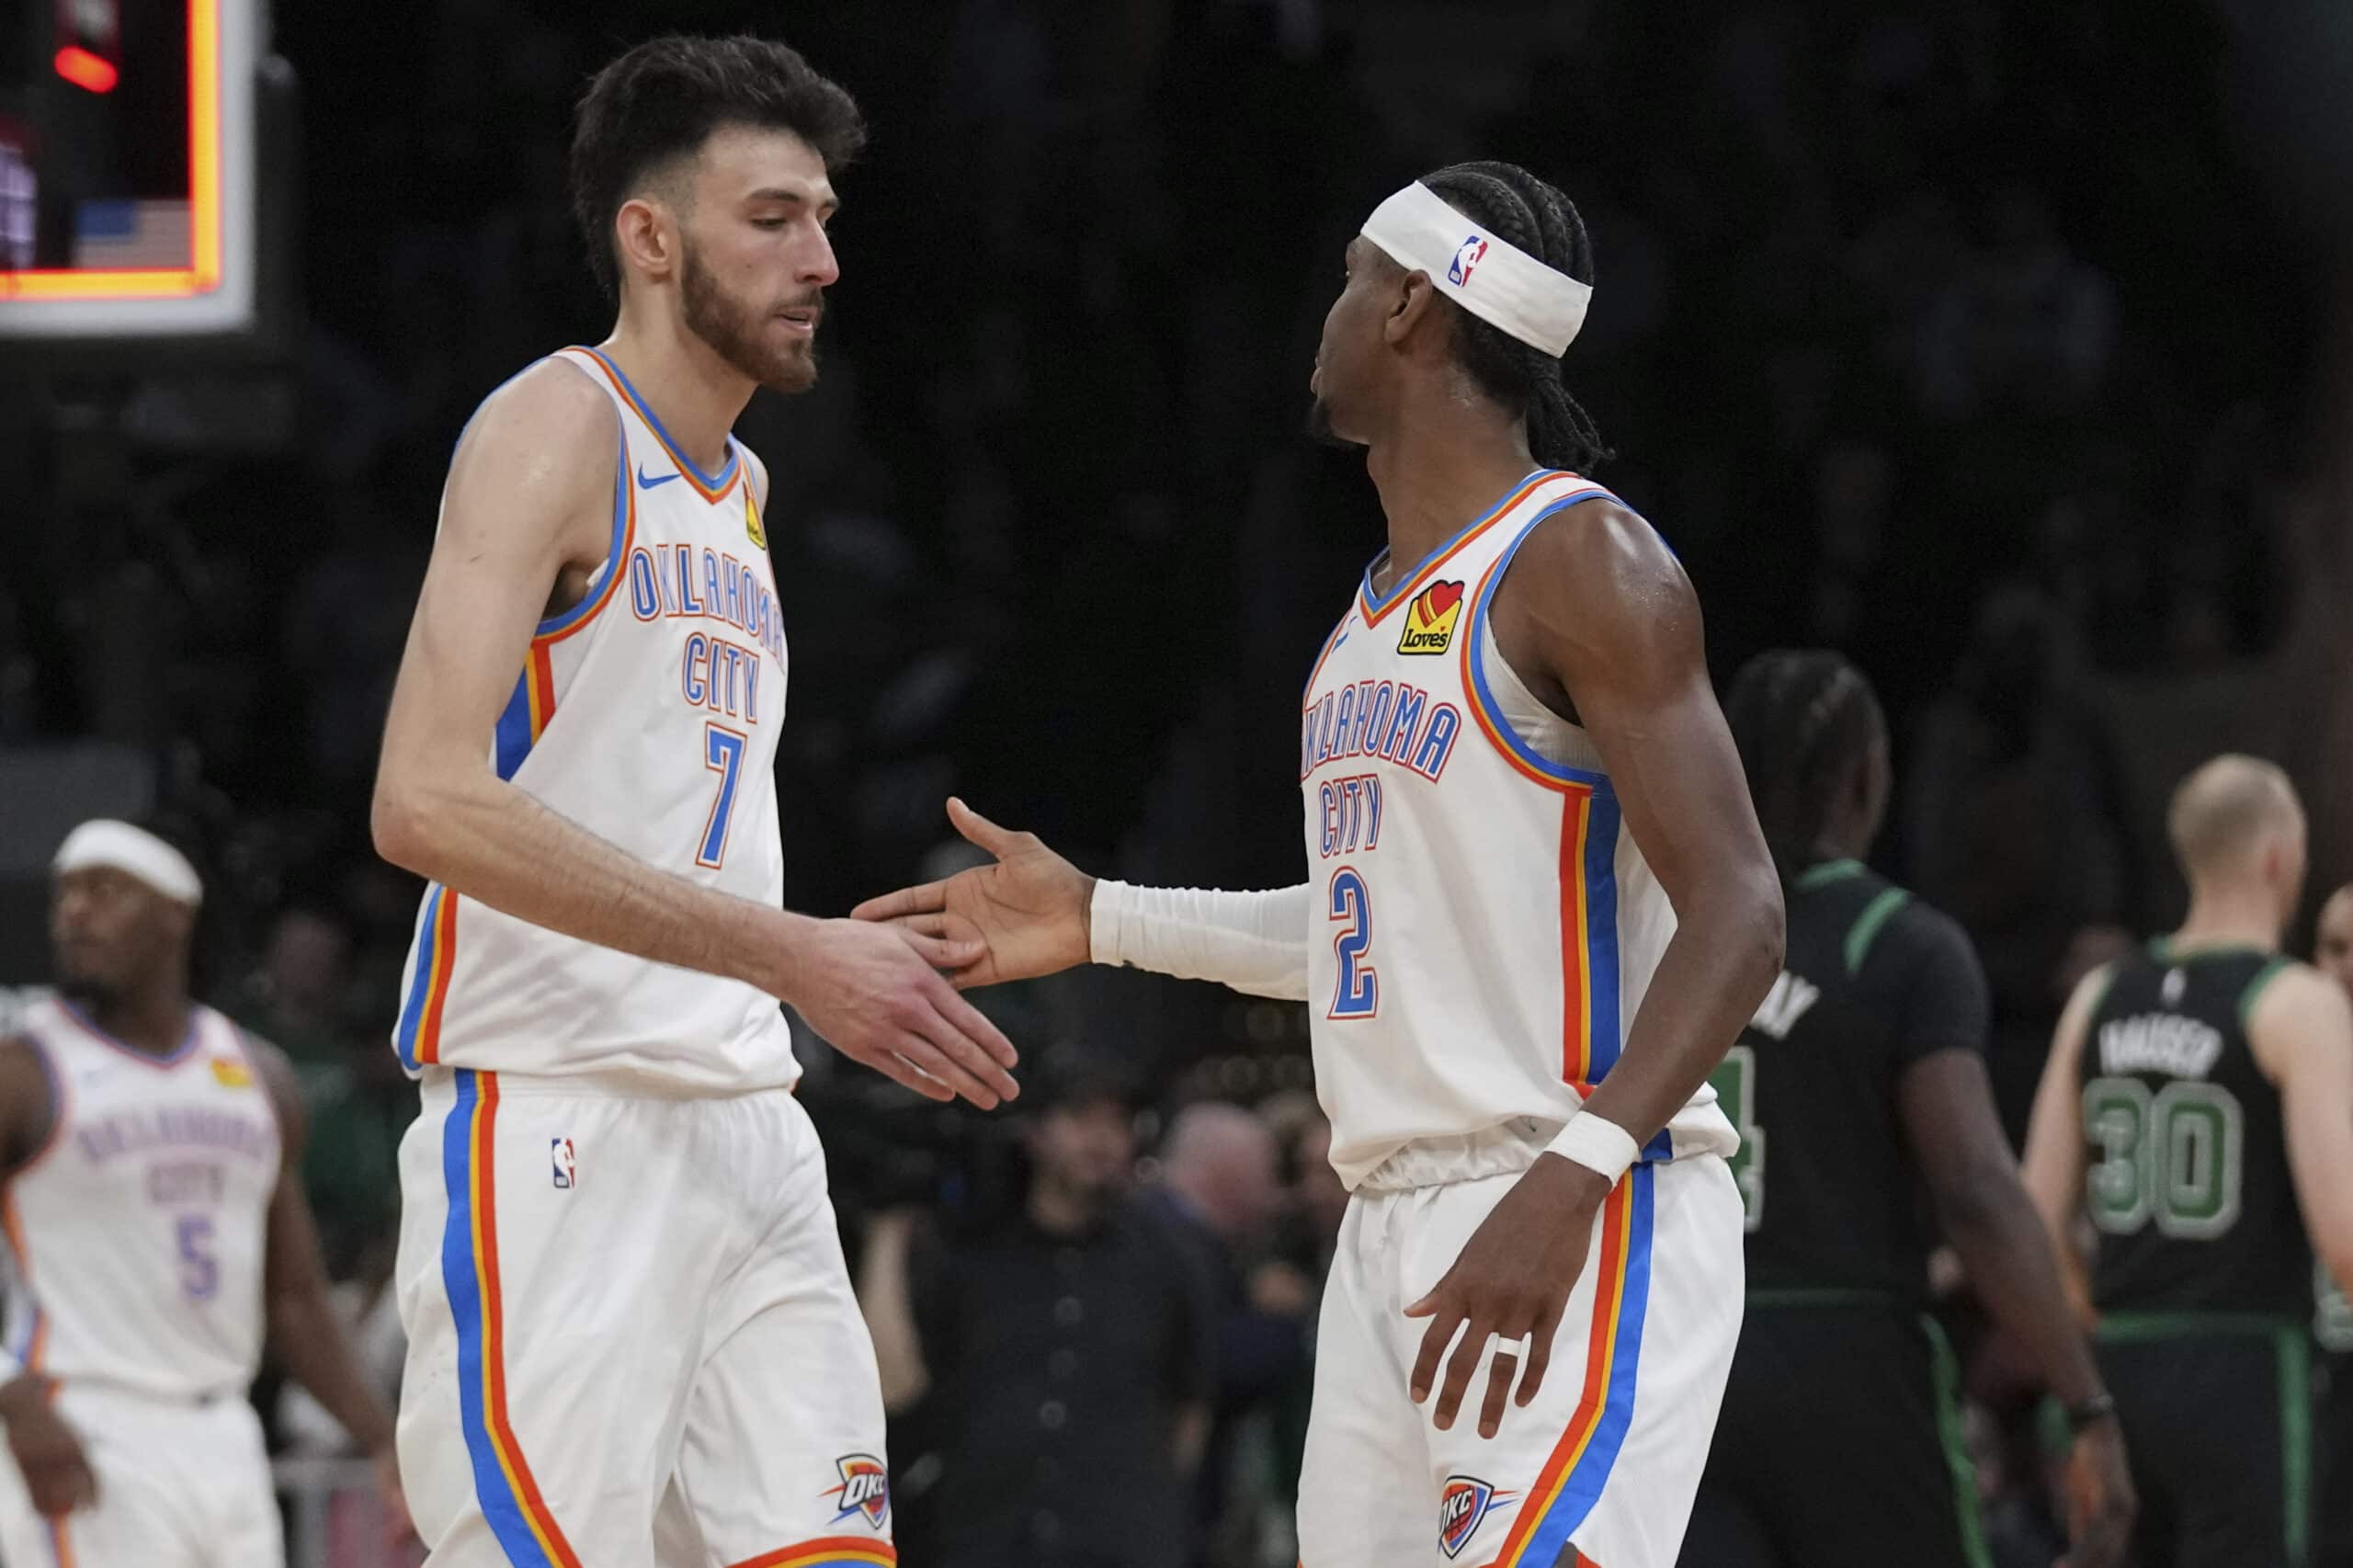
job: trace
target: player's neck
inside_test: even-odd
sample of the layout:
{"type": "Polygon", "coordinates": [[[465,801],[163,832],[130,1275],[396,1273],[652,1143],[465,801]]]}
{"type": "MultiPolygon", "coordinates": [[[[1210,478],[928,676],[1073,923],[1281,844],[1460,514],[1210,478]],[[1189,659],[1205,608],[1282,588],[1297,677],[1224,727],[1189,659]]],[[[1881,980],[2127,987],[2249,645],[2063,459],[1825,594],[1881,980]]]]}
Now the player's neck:
{"type": "Polygon", "coordinates": [[[1493,411],[1449,400],[1417,410],[1367,449],[1367,471],[1379,492],[1388,526],[1388,574],[1408,571],[1507,494],[1534,467],[1521,426],[1499,425],[1493,411]]]}
{"type": "Polygon", "coordinates": [[[718,474],[727,463],[727,438],[755,389],[752,382],[672,320],[647,321],[625,310],[616,330],[599,347],[614,361],[686,456],[707,474],[718,474]]]}
{"type": "Polygon", "coordinates": [[[2195,889],[2187,915],[2170,937],[2167,945],[2177,949],[2238,947],[2269,950],[2279,948],[2280,933],[2274,903],[2263,889],[2195,889]]]}
{"type": "Polygon", "coordinates": [[[159,1058],[169,1057],[185,1042],[192,1024],[193,1006],[183,984],[157,985],[145,992],[95,1000],[85,1005],[93,1023],[115,1040],[141,1052],[159,1058]]]}

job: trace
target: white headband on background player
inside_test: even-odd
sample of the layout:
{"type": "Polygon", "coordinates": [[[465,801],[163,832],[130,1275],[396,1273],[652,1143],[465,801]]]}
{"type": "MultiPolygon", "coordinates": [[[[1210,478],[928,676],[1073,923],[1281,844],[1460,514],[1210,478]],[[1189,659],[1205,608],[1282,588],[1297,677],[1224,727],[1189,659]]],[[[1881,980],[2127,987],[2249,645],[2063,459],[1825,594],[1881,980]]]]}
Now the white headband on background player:
{"type": "Polygon", "coordinates": [[[133,877],[171,900],[195,907],[202,903],[202,883],[193,867],[182,854],[160,837],[131,824],[112,819],[97,819],[84,823],[70,832],[51,860],[52,874],[101,867],[116,869],[133,877]]]}
{"type": "Polygon", "coordinates": [[[1578,334],[1586,316],[1593,289],[1511,244],[1461,213],[1418,180],[1385,199],[1364,223],[1361,234],[1403,267],[1426,273],[1435,286],[1466,310],[1518,340],[1558,358],[1578,334]]]}

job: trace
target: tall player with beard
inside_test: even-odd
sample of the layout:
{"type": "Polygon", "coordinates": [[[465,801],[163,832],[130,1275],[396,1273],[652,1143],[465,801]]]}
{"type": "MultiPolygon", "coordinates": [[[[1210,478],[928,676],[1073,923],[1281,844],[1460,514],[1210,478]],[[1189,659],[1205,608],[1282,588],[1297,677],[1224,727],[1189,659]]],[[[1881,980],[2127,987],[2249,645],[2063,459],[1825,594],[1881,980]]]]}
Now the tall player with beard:
{"type": "Polygon", "coordinates": [[[797,1076],[780,997],[838,1049],[928,1096],[993,1106],[1014,1094],[1011,1046],[938,976],[976,951],[876,926],[785,912],[772,762],[785,708],[786,649],[762,522],[766,471],[728,432],[756,386],[798,392],[814,382],[813,338],[837,267],[827,233],[836,170],[864,137],[851,98],[783,45],[745,39],[654,40],[608,65],[579,105],[572,193],[597,274],[620,302],[612,336],[533,364],[490,397],[460,439],[390,715],[373,812],[381,853],[428,879],[394,1038],[424,1104],[401,1152],[404,1216],[396,1282],[410,1349],[398,1432],[403,1471],[436,1568],[578,1568],[581,1562],[816,1564],[892,1561],[876,1364],[847,1278],[814,1134],[790,1091],[797,1076]]]}

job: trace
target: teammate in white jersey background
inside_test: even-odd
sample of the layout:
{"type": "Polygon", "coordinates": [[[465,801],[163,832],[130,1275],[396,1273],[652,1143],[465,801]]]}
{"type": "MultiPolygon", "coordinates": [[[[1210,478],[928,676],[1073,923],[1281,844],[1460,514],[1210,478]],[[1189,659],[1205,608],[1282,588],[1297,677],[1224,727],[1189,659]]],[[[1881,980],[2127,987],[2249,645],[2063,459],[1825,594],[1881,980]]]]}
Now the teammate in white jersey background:
{"type": "Polygon", "coordinates": [[[278,1508],[260,1426],[247,1395],[265,1347],[375,1458],[385,1501],[400,1517],[389,1415],[367,1383],[329,1301],[314,1222],[299,1182],[305,1119],[293,1072],[282,1054],[189,997],[190,941],[201,888],[192,866],[164,840],[127,824],[97,820],[69,834],[54,860],[51,929],[57,996],[31,1006],[0,1046],[0,1162],[6,1169],[5,1230],[15,1267],[0,1409],[15,1464],[0,1467],[0,1559],[13,1568],[262,1568],[282,1561],[278,1508]]]}
{"type": "Polygon", "coordinates": [[[867,904],[860,914],[988,944],[959,983],[983,984],[1086,961],[1124,961],[1308,1002],[1319,1094],[1333,1123],[1333,1161],[1353,1193],[1324,1304],[1298,1524],[1304,1568],[1412,1562],[1663,1568],[1676,1560],[1739,1328],[1743,1211],[1722,1158],[1737,1145],[1704,1082],[1767,991],[1781,962],[1781,894],[1705,669],[1697,598],[1671,552],[1644,521],[1575,472],[1600,454],[1590,426],[1563,388],[1559,357],[1581,323],[1593,275],[1591,247],[1572,203],[1522,168],[1491,162],[1446,168],[1384,201],[1345,253],[1348,281],[1326,319],[1313,383],[1319,432],[1365,449],[1389,537],[1311,676],[1301,715],[1308,884],[1262,894],[1142,889],[1090,881],[1029,835],[1006,833],[951,802],[951,817],[998,863],[867,904]]]}
{"type": "Polygon", "coordinates": [[[572,152],[572,193],[595,270],[620,304],[612,336],[529,367],[488,399],[460,440],[391,710],[373,811],[378,850],[429,880],[394,1039],[425,1104],[402,1149],[403,1230],[395,1278],[409,1346],[399,1446],[415,1517],[438,1568],[577,1568],[583,1562],[774,1564],[892,1561],[881,1403],[870,1346],[852,1298],[779,997],[836,1048],[928,1096],[993,1106],[1014,1094],[1012,1048],[938,973],[971,952],[907,932],[785,912],[773,755],[785,711],[786,647],[761,517],[767,474],[728,432],[756,386],[799,392],[815,381],[814,338],[837,267],[826,228],[837,203],[830,176],[864,138],[852,99],[782,44],[742,38],[655,40],[608,64],[582,98],[572,152]]]}

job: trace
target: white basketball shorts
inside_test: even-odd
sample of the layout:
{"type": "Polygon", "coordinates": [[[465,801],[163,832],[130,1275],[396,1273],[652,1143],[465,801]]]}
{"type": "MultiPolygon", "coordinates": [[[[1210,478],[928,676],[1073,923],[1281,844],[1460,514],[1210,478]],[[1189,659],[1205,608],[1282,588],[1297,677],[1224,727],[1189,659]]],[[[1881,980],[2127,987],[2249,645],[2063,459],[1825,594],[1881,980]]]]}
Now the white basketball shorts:
{"type": "Polygon", "coordinates": [[[96,1506],[51,1521],[37,1515],[14,1460],[0,1461],[0,1563],[17,1568],[278,1568],[284,1562],[279,1517],[260,1422],[241,1391],[204,1403],[165,1400],[85,1383],[59,1388],[54,1407],[79,1437],[97,1487],[96,1506]]]}
{"type": "Polygon", "coordinates": [[[870,1344],[848,1282],[815,1131],[787,1090],[714,1097],[634,1096],[575,1080],[436,1069],[423,1079],[423,1112],[401,1148],[404,1211],[395,1283],[409,1343],[398,1430],[403,1483],[432,1568],[580,1568],[623,1562],[671,1568],[790,1568],[893,1562],[880,1388],[870,1344]]]}
{"type": "Polygon", "coordinates": [[[1674,1568],[1708,1450],[1740,1328],[1744,1295],[1743,1206],[1723,1160],[1711,1155],[1633,1166],[1605,1203],[1554,1341],[1541,1392],[1526,1408],[1508,1402],[1496,1437],[1483,1439],[1477,1430],[1493,1346],[1482,1358],[1451,1430],[1434,1427],[1435,1392],[1422,1406],[1412,1403],[1407,1385],[1427,1320],[1406,1319],[1403,1310],[1434,1287],[1520,1172],[1392,1191],[1359,1190],[1349,1201],[1323,1304],[1298,1517],[1302,1568],[1455,1563],[1467,1568],[1674,1568]]]}

